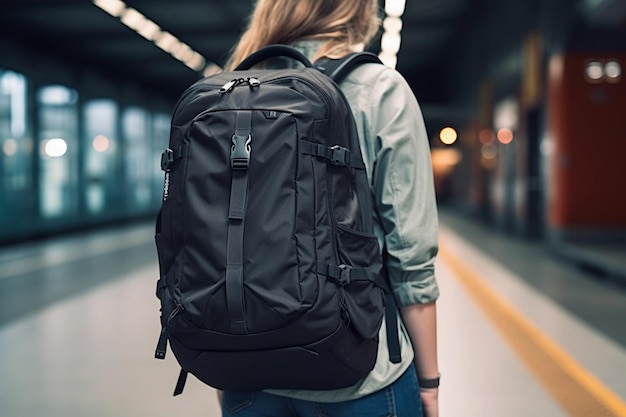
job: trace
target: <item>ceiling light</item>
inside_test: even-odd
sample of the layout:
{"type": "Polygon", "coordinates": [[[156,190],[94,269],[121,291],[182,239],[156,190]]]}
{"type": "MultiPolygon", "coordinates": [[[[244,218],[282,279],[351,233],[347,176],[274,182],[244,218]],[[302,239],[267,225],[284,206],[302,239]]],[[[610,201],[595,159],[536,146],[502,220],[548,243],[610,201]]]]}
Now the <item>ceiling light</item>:
{"type": "MultiPolygon", "coordinates": [[[[154,42],[160,48],[190,68],[198,72],[203,70],[206,64],[206,60],[202,55],[195,51],[188,45],[182,42],[171,33],[162,31],[159,26],[136,9],[129,7],[121,0],[93,0],[94,4],[113,16],[119,17],[122,23],[134,30],[140,35],[146,39],[154,42]]],[[[214,66],[221,70],[221,68],[214,66]]]]}
{"type": "Polygon", "coordinates": [[[55,139],[50,139],[44,142],[43,146],[44,154],[49,157],[60,157],[65,155],[67,151],[67,144],[65,140],[61,138],[53,138],[55,139]]]}
{"type": "Polygon", "coordinates": [[[610,61],[605,64],[604,69],[604,73],[608,80],[609,81],[616,81],[620,79],[621,75],[621,66],[619,62],[615,61],[610,61]]]}
{"type": "Polygon", "coordinates": [[[508,128],[500,128],[497,133],[497,140],[503,144],[508,144],[512,141],[514,136],[512,130],[508,128]]]}
{"type": "Polygon", "coordinates": [[[144,15],[135,9],[129,7],[120,18],[123,23],[132,29],[138,31],[144,27],[147,21],[144,15]]]}
{"type": "Polygon", "coordinates": [[[404,12],[405,8],[406,0],[385,0],[385,11],[388,16],[397,17],[401,17],[404,12]]]}
{"type": "Polygon", "coordinates": [[[604,72],[603,67],[601,63],[597,61],[588,62],[585,68],[585,74],[588,80],[598,82],[602,77],[604,72]]]}
{"type": "Polygon", "coordinates": [[[396,54],[400,50],[401,38],[398,33],[389,33],[385,32],[382,36],[381,41],[381,47],[382,51],[388,52],[396,54]]]}
{"type": "Polygon", "coordinates": [[[383,64],[391,68],[395,68],[397,63],[397,55],[394,53],[386,51],[383,50],[379,55],[380,60],[384,63],[383,64]]]}
{"type": "Polygon", "coordinates": [[[447,145],[450,145],[457,141],[458,136],[457,133],[455,129],[451,127],[445,127],[440,131],[439,138],[441,142],[447,145]]]}
{"type": "Polygon", "coordinates": [[[73,104],[77,101],[76,93],[72,90],[64,86],[58,85],[50,85],[41,88],[38,93],[39,101],[42,104],[53,106],[58,105],[64,105],[73,104]]]}
{"type": "Polygon", "coordinates": [[[139,34],[148,40],[153,41],[159,37],[162,33],[160,28],[157,24],[150,20],[146,20],[145,25],[141,28],[137,30],[139,34]]]}
{"type": "Polygon", "coordinates": [[[385,0],[385,11],[387,16],[383,21],[384,32],[381,38],[381,52],[379,53],[379,57],[383,64],[391,68],[395,68],[397,64],[397,55],[399,51],[401,40],[400,32],[403,25],[401,17],[405,10],[406,0],[385,0]]]}
{"type": "Polygon", "coordinates": [[[126,8],[126,6],[124,2],[120,0],[93,0],[94,4],[99,7],[106,12],[115,17],[118,17],[122,15],[126,8]]]}
{"type": "Polygon", "coordinates": [[[386,32],[393,33],[400,33],[403,23],[402,25],[402,20],[398,17],[386,17],[383,22],[383,28],[384,28],[386,32]]]}
{"type": "Polygon", "coordinates": [[[169,53],[174,54],[182,45],[181,43],[175,36],[168,32],[162,32],[161,36],[155,41],[156,45],[165,51],[169,53]]]}
{"type": "Polygon", "coordinates": [[[494,109],[494,125],[496,129],[507,128],[512,130],[517,128],[519,124],[519,106],[517,100],[512,98],[507,98],[497,103],[494,109]]]}
{"type": "Polygon", "coordinates": [[[195,51],[188,45],[182,42],[180,46],[174,55],[174,57],[180,61],[184,62],[192,58],[194,54],[195,51]]]}
{"type": "Polygon", "coordinates": [[[199,71],[203,69],[206,63],[206,61],[204,57],[200,54],[196,52],[194,52],[192,56],[184,62],[188,67],[195,70],[195,71],[199,71]]]}

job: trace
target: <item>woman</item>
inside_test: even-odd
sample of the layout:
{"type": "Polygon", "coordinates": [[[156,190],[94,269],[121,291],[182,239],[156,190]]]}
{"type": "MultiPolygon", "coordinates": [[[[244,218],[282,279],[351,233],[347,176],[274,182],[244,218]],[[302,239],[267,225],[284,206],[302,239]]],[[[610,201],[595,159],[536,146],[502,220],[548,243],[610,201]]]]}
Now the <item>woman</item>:
{"type": "MultiPolygon", "coordinates": [[[[439,294],[434,272],[434,263],[437,250],[437,217],[427,134],[418,104],[407,83],[397,71],[378,64],[365,64],[353,71],[340,86],[349,102],[357,123],[363,156],[376,205],[375,231],[388,253],[386,266],[393,291],[399,306],[403,324],[401,328],[402,363],[394,364],[389,361],[386,343],[380,343],[377,363],[369,375],[355,386],[334,391],[297,391],[275,390],[252,393],[224,392],[222,398],[223,416],[251,417],[256,416],[327,416],[331,417],[356,416],[438,417],[438,372],[436,338],[436,300],[439,294]]],[[[270,44],[291,44],[313,60],[324,57],[339,58],[364,47],[376,34],[380,25],[377,0],[258,0],[248,28],[237,45],[227,65],[227,69],[232,69],[252,52],[270,44]]],[[[380,340],[384,342],[386,329],[383,321],[380,340]]]]}

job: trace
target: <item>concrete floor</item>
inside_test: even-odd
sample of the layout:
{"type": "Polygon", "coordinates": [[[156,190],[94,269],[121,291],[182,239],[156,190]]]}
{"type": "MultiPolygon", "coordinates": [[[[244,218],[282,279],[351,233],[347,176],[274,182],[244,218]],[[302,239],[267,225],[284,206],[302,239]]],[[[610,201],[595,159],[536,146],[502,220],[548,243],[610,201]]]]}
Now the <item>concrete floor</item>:
{"type": "MultiPolygon", "coordinates": [[[[154,288],[158,274],[150,226],[140,226],[20,247],[4,248],[0,255],[0,294],[12,303],[13,308],[0,309],[0,413],[3,417],[154,416],[166,415],[216,417],[220,415],[214,391],[190,377],[183,395],[173,398],[172,393],[179,369],[171,353],[164,362],[152,359],[160,327],[154,288]],[[110,242],[127,242],[124,249],[110,242]],[[56,285],[66,286],[64,290],[54,289],[56,285]]],[[[626,294],[621,290],[603,284],[556,261],[532,244],[515,242],[454,217],[442,216],[441,246],[460,263],[477,274],[481,281],[534,326],[539,333],[546,334],[584,370],[623,403],[626,393],[626,348],[623,342],[626,331],[626,294]],[[586,298],[580,312],[574,312],[577,298],[586,298]],[[623,321],[601,327],[602,321],[613,321],[620,316],[623,321]]],[[[438,303],[439,346],[442,381],[440,399],[441,417],[557,417],[571,415],[545,387],[523,361],[507,339],[489,320],[461,282],[458,273],[446,259],[440,257],[437,267],[442,296],[438,303]]]]}

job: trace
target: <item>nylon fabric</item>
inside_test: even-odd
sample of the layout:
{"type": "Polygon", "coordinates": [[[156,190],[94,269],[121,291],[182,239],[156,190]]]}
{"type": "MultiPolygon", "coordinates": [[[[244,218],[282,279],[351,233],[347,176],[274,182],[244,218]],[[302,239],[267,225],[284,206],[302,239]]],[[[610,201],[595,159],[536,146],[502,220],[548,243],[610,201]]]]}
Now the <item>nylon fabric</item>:
{"type": "Polygon", "coordinates": [[[386,300],[379,285],[382,261],[372,226],[373,212],[355,124],[346,99],[333,81],[313,67],[294,70],[261,70],[253,69],[220,73],[199,81],[184,92],[173,113],[169,148],[188,148],[187,154],[166,167],[172,183],[162,206],[157,242],[161,274],[168,277],[159,295],[170,316],[162,321],[173,352],[183,369],[209,385],[228,390],[254,390],[274,388],[327,390],[348,387],[363,379],[376,363],[379,335],[386,300]],[[338,279],[316,272],[320,262],[340,271],[338,279]],[[354,280],[349,279],[349,268],[354,268],[354,280]]]}

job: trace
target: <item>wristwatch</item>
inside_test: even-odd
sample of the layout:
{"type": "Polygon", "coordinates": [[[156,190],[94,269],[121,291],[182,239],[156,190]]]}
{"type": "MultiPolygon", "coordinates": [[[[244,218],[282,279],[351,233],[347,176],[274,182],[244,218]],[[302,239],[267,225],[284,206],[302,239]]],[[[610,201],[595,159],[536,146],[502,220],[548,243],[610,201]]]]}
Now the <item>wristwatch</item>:
{"type": "Polygon", "coordinates": [[[422,388],[435,388],[439,387],[440,383],[440,379],[441,375],[439,374],[436,378],[424,379],[418,377],[419,387],[422,388]]]}

